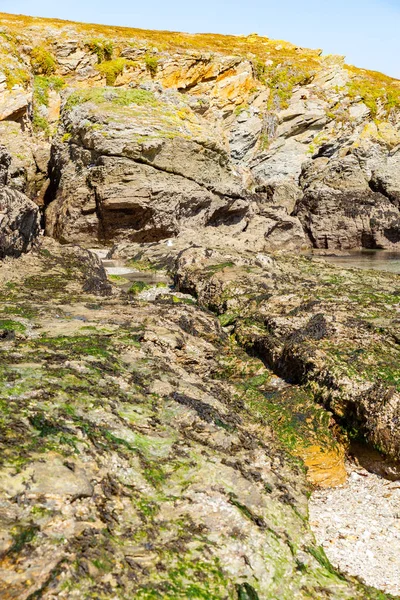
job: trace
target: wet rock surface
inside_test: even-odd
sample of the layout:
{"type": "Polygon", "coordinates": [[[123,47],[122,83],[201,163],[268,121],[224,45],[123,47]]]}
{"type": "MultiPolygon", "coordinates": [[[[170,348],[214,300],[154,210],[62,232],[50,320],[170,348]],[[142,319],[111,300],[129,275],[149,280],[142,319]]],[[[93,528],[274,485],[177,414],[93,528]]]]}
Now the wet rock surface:
{"type": "Polygon", "coordinates": [[[171,248],[164,246],[135,248],[122,246],[120,252],[133,255],[139,251],[156,261],[174,265],[178,290],[195,294],[201,306],[207,307],[219,314],[222,322],[229,324],[245,348],[257,353],[274,372],[291,383],[309,385],[320,402],[332,411],[339,422],[343,421],[348,427],[352,424],[371,442],[393,457],[399,457],[399,397],[397,325],[398,303],[397,287],[398,279],[395,274],[353,270],[339,270],[320,259],[239,252],[222,246],[218,249],[187,246],[185,239],[171,248]]]}
{"type": "MultiPolygon", "coordinates": [[[[288,598],[376,598],[376,591],[336,574],[315,542],[307,523],[307,485],[302,466],[289,451],[308,423],[336,447],[322,409],[317,409],[305,391],[280,384],[258,359],[246,355],[223,330],[217,318],[194,304],[171,295],[148,302],[139,298],[136,287],[128,294],[109,284],[99,258],[74,246],[61,247],[46,239],[38,250],[16,260],[6,259],[0,267],[2,297],[1,438],[0,587],[2,598],[136,597],[193,598],[288,598]],[[276,411],[279,400],[298,405],[300,433],[276,411]],[[300,418],[301,407],[308,407],[308,418],[300,418]]],[[[136,260],[136,270],[151,267],[136,260]]]]}

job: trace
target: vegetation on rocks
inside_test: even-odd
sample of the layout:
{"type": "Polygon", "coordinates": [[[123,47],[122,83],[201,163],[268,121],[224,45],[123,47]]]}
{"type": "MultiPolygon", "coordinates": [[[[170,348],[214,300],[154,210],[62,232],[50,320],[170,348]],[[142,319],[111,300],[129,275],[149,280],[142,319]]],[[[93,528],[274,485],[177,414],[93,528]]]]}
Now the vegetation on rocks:
{"type": "Polygon", "coordinates": [[[85,42],[85,46],[93,53],[97,56],[99,65],[104,62],[108,62],[112,60],[114,48],[114,43],[110,40],[105,39],[101,38],[95,38],[89,40],[85,42]]]}
{"type": "Polygon", "coordinates": [[[55,59],[51,53],[44,47],[40,46],[36,46],[31,52],[31,62],[33,71],[35,75],[39,75],[50,76],[55,72],[57,68],[57,64],[55,59]]]}
{"type": "Polygon", "coordinates": [[[387,596],[334,569],[310,531],[307,502],[312,485],[338,485],[346,482],[345,457],[351,437],[364,439],[394,459],[400,459],[399,289],[396,275],[338,269],[303,253],[310,248],[398,248],[400,241],[399,83],[388,77],[344,65],[343,59],[259,36],[194,35],[130,29],[3,15],[4,35],[0,36],[1,105],[0,192],[3,209],[0,233],[0,596],[12,599],[113,598],[234,600],[383,599],[387,596]],[[107,275],[95,253],[82,249],[101,246],[129,269],[126,275],[107,275]],[[48,236],[39,236],[43,222],[48,236]]]}
{"type": "Polygon", "coordinates": [[[373,117],[377,115],[380,108],[382,116],[388,116],[393,109],[397,109],[400,105],[400,81],[397,81],[381,73],[377,72],[364,70],[353,67],[346,67],[352,75],[352,79],[348,85],[348,92],[351,98],[361,97],[370,110],[373,117]]]}
{"type": "Polygon", "coordinates": [[[113,86],[118,76],[121,75],[126,67],[135,66],[135,62],[122,58],[115,58],[117,59],[102,62],[96,66],[97,70],[106,78],[106,86],[113,86]]]}
{"type": "Polygon", "coordinates": [[[52,90],[59,92],[65,85],[65,81],[62,77],[56,76],[51,76],[49,77],[40,75],[42,76],[36,76],[34,80],[34,87],[33,98],[34,102],[40,105],[48,107],[49,101],[49,92],[52,90]]]}
{"type": "Polygon", "coordinates": [[[147,55],[145,57],[145,62],[146,68],[154,78],[155,74],[156,75],[158,67],[158,60],[155,56],[147,55]]]}
{"type": "MultiPolygon", "coordinates": [[[[153,598],[214,598],[305,599],[311,596],[343,598],[377,598],[376,592],[335,572],[314,541],[308,529],[306,499],[308,490],[301,466],[285,451],[272,429],[274,425],[253,394],[264,394],[268,405],[267,391],[272,375],[258,359],[250,357],[229,340],[214,317],[195,306],[136,302],[109,285],[100,264],[85,251],[45,242],[38,252],[20,259],[18,271],[3,263],[0,276],[8,307],[26,307],[23,330],[13,326],[16,335],[2,341],[2,393],[0,397],[2,533],[0,568],[7,578],[7,588],[0,584],[1,594],[63,597],[66,593],[88,597],[110,596],[118,588],[118,597],[153,598]],[[36,579],[25,576],[29,569],[41,569],[36,579]]],[[[5,312],[4,327],[12,328],[5,312]]]]}
{"type": "Polygon", "coordinates": [[[89,102],[93,102],[97,104],[111,104],[117,106],[129,106],[134,104],[141,106],[157,106],[157,101],[153,93],[146,90],[137,89],[129,90],[123,89],[107,90],[103,88],[90,89],[75,91],[67,98],[66,108],[71,108],[75,106],[89,102]]]}

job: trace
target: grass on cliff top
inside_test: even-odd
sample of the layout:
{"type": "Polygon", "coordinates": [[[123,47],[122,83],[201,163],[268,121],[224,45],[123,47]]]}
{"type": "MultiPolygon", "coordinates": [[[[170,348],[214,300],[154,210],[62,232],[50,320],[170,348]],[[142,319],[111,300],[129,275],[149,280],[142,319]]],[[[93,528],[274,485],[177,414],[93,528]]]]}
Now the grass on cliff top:
{"type": "MultiPolygon", "coordinates": [[[[145,30],[133,28],[101,25],[0,13],[1,24],[8,29],[11,36],[16,37],[24,30],[29,36],[29,29],[40,26],[47,30],[50,36],[61,38],[71,36],[71,27],[82,36],[82,43],[91,51],[97,54],[99,64],[106,62],[113,63],[112,57],[117,61],[121,50],[127,46],[138,47],[144,44],[159,51],[174,52],[188,50],[202,55],[215,52],[227,55],[235,55],[245,57],[252,61],[255,77],[277,91],[273,95],[273,104],[284,107],[291,94],[294,85],[303,84],[323,67],[326,62],[326,57],[321,57],[321,51],[298,47],[285,41],[275,40],[253,34],[246,36],[211,34],[189,34],[177,32],[145,30]]],[[[372,116],[376,115],[380,107],[388,114],[393,107],[400,107],[400,81],[377,72],[364,70],[345,65],[353,76],[348,92],[354,97],[361,96],[371,111],[372,116]]],[[[105,66],[105,75],[110,82],[120,73],[122,62],[105,66]]],[[[155,64],[148,65],[153,77],[157,68],[157,57],[151,57],[155,64]]]]}
{"type": "MultiPolygon", "coordinates": [[[[230,54],[234,53],[240,55],[251,53],[258,57],[274,50],[281,53],[283,59],[287,53],[303,57],[318,57],[321,52],[317,50],[302,48],[281,40],[273,40],[253,34],[246,36],[225,35],[217,34],[191,34],[158,30],[149,30],[134,28],[75,22],[64,20],[0,13],[0,18],[2,25],[8,27],[13,33],[20,32],[25,28],[41,26],[46,28],[71,30],[72,25],[78,33],[86,34],[86,44],[93,43],[93,51],[97,53],[98,49],[103,50],[102,37],[113,41],[115,47],[116,41],[130,41],[134,46],[134,42],[145,41],[153,43],[160,50],[191,49],[230,54]]],[[[105,58],[101,54],[101,59],[108,60],[112,57],[110,51],[105,58]]]]}
{"type": "Polygon", "coordinates": [[[66,103],[66,108],[69,109],[75,106],[89,102],[97,104],[112,104],[122,106],[128,106],[132,104],[141,105],[146,105],[154,107],[158,105],[158,103],[152,92],[140,89],[118,89],[96,88],[91,88],[75,91],[69,96],[66,103]]]}
{"type": "Polygon", "coordinates": [[[375,117],[380,109],[387,114],[394,108],[400,107],[400,81],[394,79],[379,72],[360,69],[352,66],[345,66],[353,78],[348,85],[348,92],[350,97],[354,98],[360,96],[366,105],[370,110],[372,117],[375,117]]]}

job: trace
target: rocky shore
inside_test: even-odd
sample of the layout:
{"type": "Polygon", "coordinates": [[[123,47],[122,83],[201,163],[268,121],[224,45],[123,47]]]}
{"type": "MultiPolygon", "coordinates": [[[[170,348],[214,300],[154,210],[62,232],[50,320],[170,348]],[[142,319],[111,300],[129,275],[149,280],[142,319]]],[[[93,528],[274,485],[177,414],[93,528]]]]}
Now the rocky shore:
{"type": "Polygon", "coordinates": [[[91,25],[0,14],[0,597],[5,600],[119,599],[288,600],[331,599],[382,600],[400,595],[398,545],[400,430],[400,285],[396,272],[351,268],[324,260],[324,254],[341,254],[349,249],[400,250],[400,83],[386,76],[347,65],[343,58],[256,36],[191,35],[91,25]],[[365,461],[366,449],[377,454],[365,461]]]}

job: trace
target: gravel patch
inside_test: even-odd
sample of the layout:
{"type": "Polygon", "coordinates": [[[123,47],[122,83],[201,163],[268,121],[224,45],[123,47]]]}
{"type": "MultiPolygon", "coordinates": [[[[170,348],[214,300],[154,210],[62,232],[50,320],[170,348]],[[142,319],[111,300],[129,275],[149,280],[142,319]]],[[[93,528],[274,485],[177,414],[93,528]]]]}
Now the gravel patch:
{"type": "Polygon", "coordinates": [[[345,573],[359,577],[367,584],[392,594],[400,595],[400,481],[390,481],[353,464],[348,464],[349,479],[345,485],[330,489],[319,489],[314,492],[310,501],[310,523],[319,544],[323,546],[328,557],[333,565],[345,573]]]}

